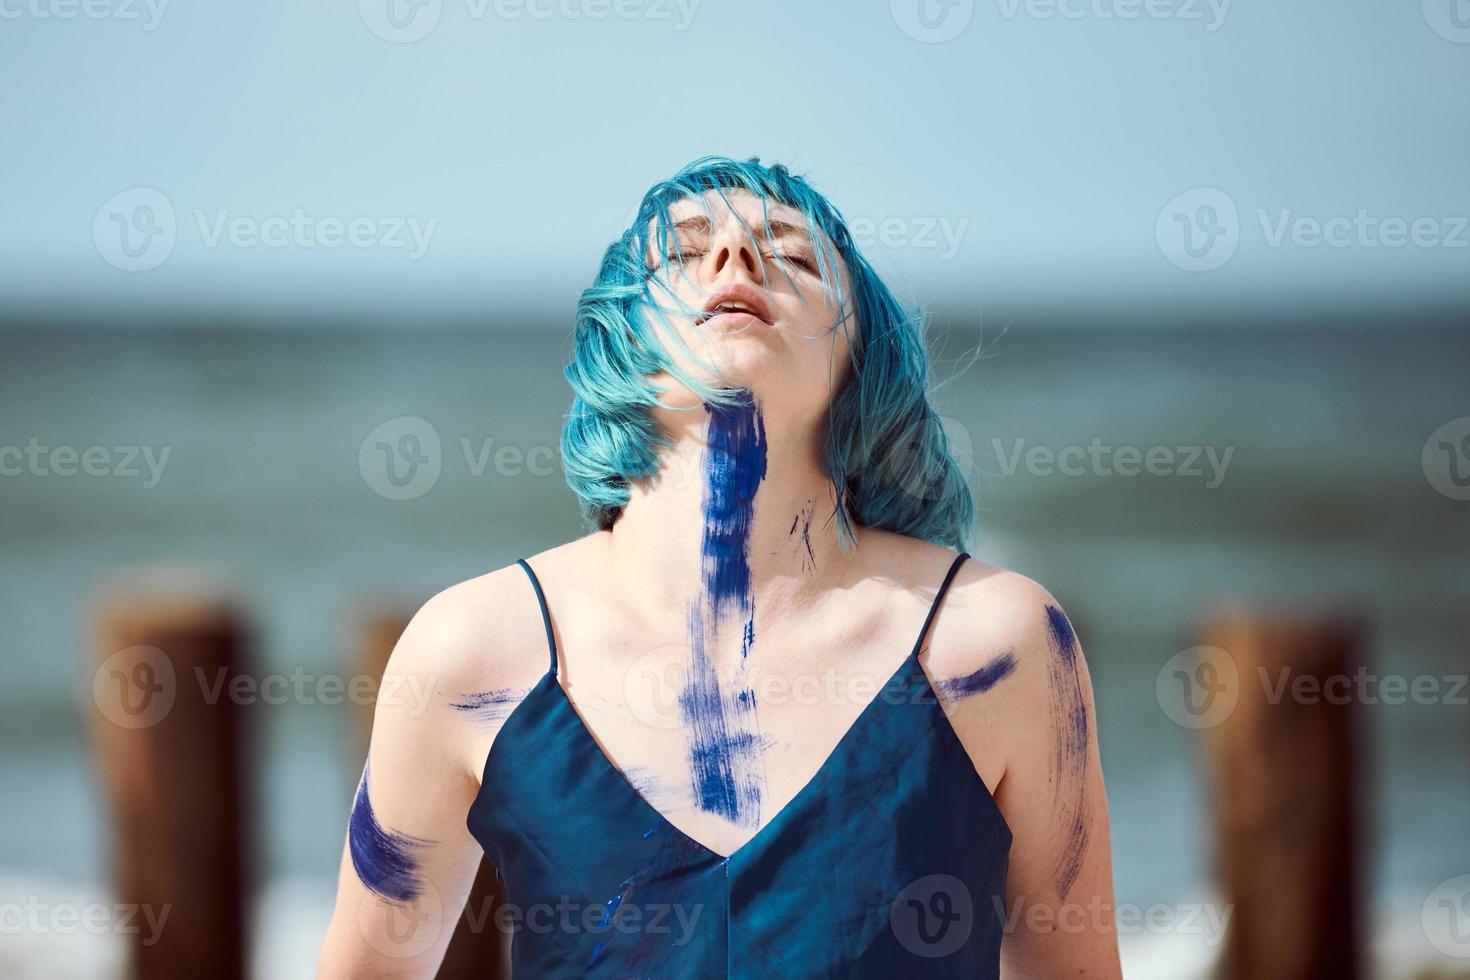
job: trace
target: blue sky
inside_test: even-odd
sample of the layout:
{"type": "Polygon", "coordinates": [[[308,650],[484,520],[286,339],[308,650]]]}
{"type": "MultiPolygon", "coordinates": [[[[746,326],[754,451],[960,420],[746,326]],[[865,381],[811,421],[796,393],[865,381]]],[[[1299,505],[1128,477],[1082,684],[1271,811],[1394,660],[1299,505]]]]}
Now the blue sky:
{"type": "Polygon", "coordinates": [[[807,173],[863,231],[876,262],[911,299],[965,304],[1051,300],[1125,303],[1154,298],[1206,302],[1280,296],[1463,297],[1470,291],[1470,1],[1052,0],[882,0],[853,4],[714,0],[460,0],[330,0],[326,3],[192,4],[159,0],[0,0],[6,224],[0,236],[0,288],[14,303],[267,304],[316,309],[568,309],[647,184],[702,153],[757,154],[807,173]],[[140,250],[144,226],[157,233],[138,260],[116,252],[126,231],[140,250]]]}

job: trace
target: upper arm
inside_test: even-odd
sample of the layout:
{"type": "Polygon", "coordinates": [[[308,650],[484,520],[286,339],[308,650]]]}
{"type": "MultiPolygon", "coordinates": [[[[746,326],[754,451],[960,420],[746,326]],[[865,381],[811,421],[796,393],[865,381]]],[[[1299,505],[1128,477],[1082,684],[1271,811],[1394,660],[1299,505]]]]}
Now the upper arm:
{"type": "Polygon", "coordinates": [[[949,675],[971,670],[994,681],[980,696],[950,697],[945,705],[970,752],[983,756],[986,746],[999,746],[1000,761],[985,759],[995,773],[993,795],[1012,833],[1007,880],[1002,961],[1007,978],[1121,977],[1115,929],[1108,812],[1098,750],[1097,719],[1090,675],[1082,648],[1059,602],[1039,584],[1015,573],[991,571],[965,591],[959,629],[964,642],[950,644],[949,675]]]}
{"type": "Polygon", "coordinates": [[[434,977],[478,869],[482,849],[467,830],[466,817],[480,785],[474,763],[489,742],[461,709],[468,693],[486,688],[485,664],[497,659],[484,645],[495,631],[473,628],[481,613],[472,589],[460,585],[433,598],[414,616],[392,652],[379,690],[367,760],[353,799],[340,866],[336,905],[322,952],[318,976],[434,977]]]}

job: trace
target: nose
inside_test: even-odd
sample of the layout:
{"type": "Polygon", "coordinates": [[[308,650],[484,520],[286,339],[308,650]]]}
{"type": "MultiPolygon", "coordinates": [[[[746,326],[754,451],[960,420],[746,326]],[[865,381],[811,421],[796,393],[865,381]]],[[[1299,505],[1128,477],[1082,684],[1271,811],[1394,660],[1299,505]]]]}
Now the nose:
{"type": "Polygon", "coordinates": [[[711,264],[711,281],[726,276],[738,279],[741,273],[759,285],[763,281],[761,261],[758,250],[752,241],[750,233],[742,223],[732,220],[726,222],[719,231],[710,251],[709,260],[711,264]]]}

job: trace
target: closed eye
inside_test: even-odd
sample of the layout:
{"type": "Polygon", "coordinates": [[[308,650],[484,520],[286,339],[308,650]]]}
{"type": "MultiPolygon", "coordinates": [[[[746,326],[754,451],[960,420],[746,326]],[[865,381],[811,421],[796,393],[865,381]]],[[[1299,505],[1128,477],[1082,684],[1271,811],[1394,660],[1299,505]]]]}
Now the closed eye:
{"type": "Polygon", "coordinates": [[[794,264],[800,267],[809,273],[813,274],[817,274],[817,267],[813,259],[801,253],[777,253],[776,257],[778,257],[786,262],[794,264]]]}

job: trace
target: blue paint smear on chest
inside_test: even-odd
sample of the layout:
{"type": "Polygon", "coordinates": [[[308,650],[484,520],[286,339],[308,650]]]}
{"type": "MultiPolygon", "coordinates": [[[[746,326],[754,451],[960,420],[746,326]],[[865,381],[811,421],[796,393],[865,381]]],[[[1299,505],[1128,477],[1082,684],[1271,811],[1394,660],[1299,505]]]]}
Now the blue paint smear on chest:
{"type": "Polygon", "coordinates": [[[723,692],[717,672],[707,653],[702,614],[697,605],[691,614],[691,661],[688,679],[678,698],[686,728],[695,804],[702,810],[717,814],[737,824],[751,826],[758,823],[762,793],[758,764],[762,742],[752,729],[753,697],[729,697],[723,692]]]}
{"type": "Polygon", "coordinates": [[[1079,672],[1077,639],[1069,621],[1060,609],[1048,604],[1045,609],[1051,650],[1049,673],[1053,722],[1056,735],[1054,766],[1054,792],[1055,810],[1064,827],[1064,844],[1058,856],[1055,877],[1058,896],[1065,898],[1077,879],[1088,844],[1087,772],[1090,724],[1079,672]]]}
{"type": "Polygon", "coordinates": [[[365,887],[389,901],[406,904],[417,898],[420,892],[418,851],[430,842],[419,838],[394,832],[382,826],[375,817],[369,793],[369,767],[365,765],[351,812],[349,827],[349,849],[355,871],[365,887]]]}
{"type": "Polygon", "coordinates": [[[940,681],[937,686],[940,694],[948,697],[959,698],[987,692],[1014,672],[1017,664],[1013,653],[1007,652],[972,673],[940,681]]]}

